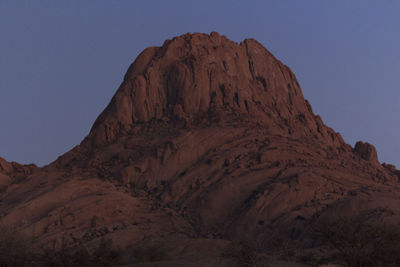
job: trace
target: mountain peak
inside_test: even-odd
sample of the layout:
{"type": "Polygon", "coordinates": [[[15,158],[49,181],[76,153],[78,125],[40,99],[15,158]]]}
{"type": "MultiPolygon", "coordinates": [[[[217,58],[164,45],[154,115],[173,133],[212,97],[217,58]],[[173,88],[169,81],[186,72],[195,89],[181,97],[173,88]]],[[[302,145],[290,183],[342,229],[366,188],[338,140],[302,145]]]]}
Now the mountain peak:
{"type": "Polygon", "coordinates": [[[114,141],[118,137],[128,132],[136,125],[156,120],[165,120],[191,125],[199,121],[224,121],[239,117],[280,130],[279,134],[313,135],[326,138],[337,146],[343,143],[341,137],[325,126],[319,118],[314,115],[308,102],[304,99],[300,86],[291,70],[274,57],[270,52],[254,39],[246,39],[239,44],[213,31],[210,35],[198,33],[185,34],[166,41],[161,47],[151,47],[144,50],[129,68],[120,87],[107,107],[94,123],[89,137],[96,144],[102,144],[114,141]]]}
{"type": "Polygon", "coordinates": [[[324,124],[320,116],[314,114],[293,73],[255,40],[249,39],[236,43],[216,33],[204,34],[184,34],[164,42],[161,47],[151,47],[144,50],[129,68],[120,87],[109,104],[95,122],[89,135],[83,142],[48,166],[42,168],[21,165],[0,159],[0,225],[13,225],[18,232],[33,234],[31,239],[58,249],[83,245],[89,247],[101,240],[111,240],[121,248],[130,249],[148,243],[157,244],[159,240],[176,248],[172,255],[182,255],[182,247],[192,257],[191,249],[202,256],[201,249],[215,250],[219,256],[226,249],[220,244],[240,243],[260,251],[280,250],[279,244],[295,241],[306,249],[319,249],[320,233],[311,233],[327,218],[345,218],[350,215],[376,222],[382,219],[399,223],[398,209],[400,196],[398,189],[400,173],[393,165],[379,163],[375,148],[371,144],[359,142],[353,148],[346,144],[338,134],[324,124]],[[206,239],[207,245],[199,246],[206,239]]]}

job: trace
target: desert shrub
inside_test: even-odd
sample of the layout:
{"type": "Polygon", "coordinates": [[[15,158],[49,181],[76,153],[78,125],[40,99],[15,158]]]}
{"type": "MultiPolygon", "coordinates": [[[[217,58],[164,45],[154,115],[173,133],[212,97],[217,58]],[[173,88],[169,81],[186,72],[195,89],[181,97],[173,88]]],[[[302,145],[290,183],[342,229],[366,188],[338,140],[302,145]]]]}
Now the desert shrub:
{"type": "Polygon", "coordinates": [[[15,267],[13,266],[19,267],[30,266],[34,265],[36,260],[36,256],[33,250],[33,244],[32,240],[26,239],[21,235],[15,232],[12,228],[6,227],[0,227],[0,266],[15,267]]]}
{"type": "Polygon", "coordinates": [[[256,251],[250,247],[243,244],[241,244],[231,243],[223,252],[221,256],[224,258],[227,258],[233,260],[237,266],[242,267],[248,267],[265,266],[269,266],[265,259],[259,259],[259,258],[256,251]]]}
{"type": "Polygon", "coordinates": [[[77,248],[63,248],[59,250],[48,249],[44,250],[43,254],[40,256],[42,264],[47,267],[55,267],[78,266],[76,267],[83,266],[92,266],[91,263],[90,256],[87,250],[82,247],[77,248]]]}
{"type": "Polygon", "coordinates": [[[113,266],[117,264],[118,263],[119,253],[117,250],[113,249],[111,240],[107,240],[103,239],[102,240],[97,248],[92,254],[92,260],[98,264],[97,266],[113,266]]]}
{"type": "Polygon", "coordinates": [[[141,244],[136,246],[128,248],[130,256],[134,261],[136,263],[141,263],[156,262],[166,260],[168,259],[168,255],[167,252],[163,246],[154,244],[141,244]]]}
{"type": "Polygon", "coordinates": [[[400,230],[398,226],[390,225],[382,222],[370,220],[365,216],[356,216],[352,217],[331,217],[319,222],[314,229],[315,238],[325,247],[332,252],[331,258],[335,259],[338,263],[342,263],[351,267],[355,266],[359,267],[386,266],[400,266],[400,230]]]}
{"type": "Polygon", "coordinates": [[[0,227],[0,267],[30,267],[39,266],[58,267],[83,266],[87,267],[96,266],[117,266],[119,254],[112,248],[111,240],[102,240],[100,243],[91,253],[83,246],[65,247],[59,250],[51,249],[47,248],[45,249],[35,246],[34,240],[20,234],[7,227],[0,227]]]}
{"type": "Polygon", "coordinates": [[[49,249],[45,250],[40,257],[42,262],[45,266],[52,267],[60,267],[77,266],[75,267],[83,266],[87,267],[104,266],[114,266],[118,265],[119,254],[112,246],[112,241],[108,240],[102,239],[99,244],[94,250],[95,251],[90,252],[83,246],[77,246],[73,247],[63,248],[59,250],[49,249]]]}
{"type": "Polygon", "coordinates": [[[298,261],[303,255],[303,244],[299,241],[288,238],[286,239],[276,239],[274,243],[272,241],[273,247],[268,250],[268,253],[281,260],[288,261],[298,261]]]}

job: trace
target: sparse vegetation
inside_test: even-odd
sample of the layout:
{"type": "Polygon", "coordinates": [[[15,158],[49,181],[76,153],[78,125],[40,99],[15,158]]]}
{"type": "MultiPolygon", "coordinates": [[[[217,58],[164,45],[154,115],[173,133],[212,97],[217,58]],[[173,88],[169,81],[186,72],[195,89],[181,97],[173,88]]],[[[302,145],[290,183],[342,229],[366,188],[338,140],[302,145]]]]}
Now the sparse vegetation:
{"type": "Polygon", "coordinates": [[[340,217],[328,218],[320,222],[315,228],[315,237],[327,250],[332,252],[329,257],[332,260],[350,267],[395,266],[400,266],[400,229],[396,226],[374,220],[369,219],[365,216],[356,216],[352,217],[340,217]]]}
{"type": "Polygon", "coordinates": [[[232,259],[235,264],[240,267],[254,267],[258,266],[267,267],[269,266],[268,262],[265,258],[263,259],[259,256],[255,250],[250,247],[243,244],[239,244],[233,243],[232,242],[222,254],[221,256],[224,258],[232,259]]]}
{"type": "Polygon", "coordinates": [[[32,242],[28,239],[24,238],[22,235],[18,234],[10,228],[6,227],[0,227],[0,266],[12,267],[17,266],[15,267],[22,266],[20,267],[28,266],[32,266],[35,264],[36,256],[32,247],[32,242]]]}
{"type": "Polygon", "coordinates": [[[32,240],[21,235],[9,228],[2,227],[0,233],[0,267],[23,267],[27,266],[32,267],[38,266],[53,267],[68,267],[72,266],[76,267],[83,266],[87,267],[96,266],[117,266],[119,254],[112,247],[111,240],[101,240],[100,244],[91,253],[85,246],[76,246],[65,248],[58,250],[46,248],[38,248],[32,240]]]}
{"type": "Polygon", "coordinates": [[[44,250],[39,256],[43,264],[47,267],[56,267],[83,266],[87,267],[104,266],[118,266],[119,254],[112,246],[111,240],[102,239],[98,246],[96,247],[94,251],[90,252],[83,246],[79,246],[64,248],[58,251],[51,249],[44,250]]]}
{"type": "Polygon", "coordinates": [[[302,259],[303,249],[303,245],[300,241],[296,240],[288,239],[278,239],[273,243],[273,247],[268,253],[272,255],[276,258],[280,260],[289,261],[296,261],[300,260],[301,257],[302,259]]]}
{"type": "Polygon", "coordinates": [[[166,260],[168,259],[168,254],[166,250],[160,245],[150,244],[140,244],[140,245],[128,248],[127,249],[128,254],[132,257],[134,262],[137,263],[141,263],[156,262],[166,260]]]}
{"type": "Polygon", "coordinates": [[[301,262],[317,266],[324,264],[338,264],[339,266],[356,267],[396,267],[400,266],[400,229],[398,225],[383,222],[380,218],[374,218],[364,215],[347,217],[337,216],[332,216],[321,218],[311,230],[312,235],[305,237],[308,241],[302,240],[290,240],[279,238],[278,234],[273,236],[273,242],[268,243],[267,249],[260,247],[260,250],[255,250],[242,244],[233,244],[224,252],[222,256],[233,260],[239,267],[270,266],[267,264],[275,261],[290,262],[301,262]],[[313,244],[311,249],[301,241],[308,242],[312,241],[313,244]],[[312,236],[312,240],[307,238],[312,236]]]}
{"type": "MultiPolygon", "coordinates": [[[[323,263],[335,263],[350,267],[371,267],[375,266],[390,267],[400,266],[400,230],[397,226],[363,216],[344,217],[332,216],[319,220],[313,228],[313,238],[317,247],[324,248],[324,256],[311,259],[306,262],[323,263]]],[[[87,267],[96,266],[119,266],[122,254],[129,257],[129,263],[143,263],[167,261],[168,257],[167,249],[158,244],[142,244],[126,248],[121,254],[113,248],[111,240],[103,240],[93,249],[89,250],[83,245],[62,248],[58,250],[38,248],[33,240],[22,236],[11,229],[3,227],[0,232],[0,267],[18,267],[33,266],[56,267],[83,266],[87,267]]],[[[296,262],[304,256],[302,244],[297,241],[282,242],[280,241],[274,245],[273,255],[270,251],[258,251],[244,244],[233,243],[223,252],[222,257],[231,261],[237,266],[242,267],[269,266],[272,259],[296,262]]]]}

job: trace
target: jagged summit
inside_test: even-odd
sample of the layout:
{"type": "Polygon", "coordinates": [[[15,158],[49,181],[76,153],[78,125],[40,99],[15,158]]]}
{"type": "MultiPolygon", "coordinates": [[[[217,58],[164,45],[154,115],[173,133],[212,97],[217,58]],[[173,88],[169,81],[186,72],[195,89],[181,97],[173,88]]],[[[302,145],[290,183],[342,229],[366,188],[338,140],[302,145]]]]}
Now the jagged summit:
{"type": "Polygon", "coordinates": [[[278,60],[259,43],[253,39],[247,39],[238,44],[214,32],[209,35],[198,33],[182,35],[166,41],[161,47],[151,47],[144,50],[129,68],[120,87],[107,107],[98,118],[91,129],[90,137],[94,143],[101,144],[114,141],[116,137],[129,131],[134,125],[160,119],[183,122],[189,124],[204,120],[224,120],[231,115],[244,117],[263,125],[268,125],[282,134],[311,135],[324,138],[335,146],[343,145],[342,137],[324,126],[321,119],[313,114],[311,107],[304,98],[299,85],[292,71],[278,60]]]}

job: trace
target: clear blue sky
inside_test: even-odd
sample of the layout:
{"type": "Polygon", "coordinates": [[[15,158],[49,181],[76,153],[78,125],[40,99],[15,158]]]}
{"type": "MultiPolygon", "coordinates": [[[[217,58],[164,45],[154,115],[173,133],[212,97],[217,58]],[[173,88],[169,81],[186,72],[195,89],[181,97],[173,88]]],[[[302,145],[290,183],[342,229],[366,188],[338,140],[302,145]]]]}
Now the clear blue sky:
{"type": "Polygon", "coordinates": [[[164,40],[188,32],[206,32],[217,31],[235,41],[250,37],[257,39],[295,72],[305,95],[310,101],[316,113],[320,114],[325,122],[343,135],[346,141],[352,145],[358,140],[368,141],[376,146],[381,161],[393,163],[400,167],[400,120],[400,0],[332,0],[196,1],[129,1],[125,0],[59,1],[49,0],[28,1],[0,0],[0,156],[8,160],[43,165],[49,163],[81,141],[87,135],[94,120],[106,105],[118,87],[128,66],[144,48],[162,44],[164,40]]]}

